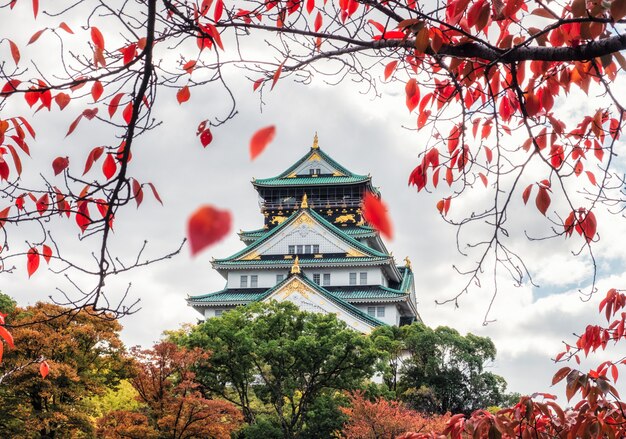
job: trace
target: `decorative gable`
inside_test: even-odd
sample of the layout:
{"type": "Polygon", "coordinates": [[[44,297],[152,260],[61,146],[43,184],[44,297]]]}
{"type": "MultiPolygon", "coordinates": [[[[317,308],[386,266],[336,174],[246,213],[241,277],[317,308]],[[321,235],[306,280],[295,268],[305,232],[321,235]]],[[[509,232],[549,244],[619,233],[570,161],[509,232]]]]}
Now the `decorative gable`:
{"type": "Polygon", "coordinates": [[[301,310],[310,312],[323,313],[332,313],[336,315],[338,319],[342,320],[352,329],[366,334],[371,332],[376,325],[366,322],[365,319],[361,318],[358,310],[352,310],[350,305],[337,303],[331,296],[326,296],[322,293],[297,276],[293,276],[262,301],[267,302],[274,300],[278,302],[289,301],[298,306],[301,310]]]}
{"type": "Polygon", "coordinates": [[[236,260],[257,260],[264,256],[273,256],[293,254],[341,254],[351,257],[362,257],[371,255],[361,244],[356,241],[352,245],[349,240],[340,238],[337,234],[333,233],[316,218],[312,215],[308,209],[303,209],[294,214],[296,219],[288,221],[272,234],[258,244],[253,244],[249,251],[242,252],[236,260]]]}
{"type": "Polygon", "coordinates": [[[316,150],[315,150],[310,153],[308,157],[287,176],[287,178],[292,178],[296,176],[303,177],[313,177],[318,175],[322,175],[345,176],[345,173],[336,166],[330,163],[316,150]]]}

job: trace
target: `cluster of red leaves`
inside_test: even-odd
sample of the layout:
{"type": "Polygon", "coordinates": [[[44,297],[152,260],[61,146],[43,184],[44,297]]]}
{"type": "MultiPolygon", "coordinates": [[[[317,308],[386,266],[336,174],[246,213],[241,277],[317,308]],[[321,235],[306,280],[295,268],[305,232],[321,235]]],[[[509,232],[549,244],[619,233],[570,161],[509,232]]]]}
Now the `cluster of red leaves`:
{"type": "Polygon", "coordinates": [[[391,401],[381,398],[371,401],[364,397],[362,392],[355,392],[349,396],[349,407],[341,407],[341,411],[349,417],[342,431],[342,437],[349,439],[390,439],[409,436],[402,434],[411,431],[434,433],[443,431],[450,419],[450,414],[428,416],[407,408],[401,403],[397,401],[391,401]]]}

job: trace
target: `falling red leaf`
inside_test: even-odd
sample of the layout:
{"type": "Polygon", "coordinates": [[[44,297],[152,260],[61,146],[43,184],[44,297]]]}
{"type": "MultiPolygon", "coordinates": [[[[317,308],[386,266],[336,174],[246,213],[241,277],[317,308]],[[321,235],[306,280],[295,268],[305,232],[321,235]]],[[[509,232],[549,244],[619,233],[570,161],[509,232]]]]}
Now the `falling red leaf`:
{"type": "Polygon", "coordinates": [[[377,230],[389,239],[392,239],[392,226],[388,216],[387,209],[383,202],[377,197],[371,193],[367,192],[363,198],[363,218],[377,230]]]}
{"type": "Polygon", "coordinates": [[[92,27],[91,30],[91,37],[92,41],[96,47],[97,48],[101,50],[104,50],[105,42],[104,44],[104,39],[101,33],[97,27],[92,27]]]}
{"type": "Polygon", "coordinates": [[[64,171],[63,170],[67,168],[69,164],[69,161],[68,157],[57,157],[57,158],[53,160],[52,165],[55,175],[57,175],[64,171]]]}
{"type": "Polygon", "coordinates": [[[178,103],[181,104],[189,100],[190,98],[190,94],[189,87],[185,86],[179,90],[178,91],[176,96],[177,98],[178,103]]]}
{"type": "Polygon", "coordinates": [[[5,327],[0,325],[0,337],[4,339],[8,345],[12,348],[14,348],[14,344],[12,335],[10,333],[5,327]]]}
{"type": "Polygon", "coordinates": [[[102,170],[104,175],[107,179],[107,180],[112,178],[115,174],[117,170],[117,165],[114,158],[112,154],[107,154],[107,155],[103,163],[102,170]]]}
{"type": "Polygon", "coordinates": [[[250,155],[252,161],[260,154],[261,154],[268,144],[274,139],[276,130],[275,126],[272,125],[267,127],[260,129],[252,136],[250,143],[250,155]]]}
{"type": "Polygon", "coordinates": [[[40,257],[38,252],[35,248],[31,247],[28,252],[27,255],[27,271],[30,278],[38,268],[39,267],[40,257]]]}
{"type": "Polygon", "coordinates": [[[48,361],[42,361],[40,364],[40,370],[39,368],[40,374],[44,380],[49,373],[49,366],[47,362],[48,361]]]}
{"type": "Polygon", "coordinates": [[[227,234],[231,226],[231,215],[229,211],[221,210],[209,205],[205,205],[197,209],[190,217],[188,221],[188,236],[190,244],[191,254],[195,255],[206,247],[219,241],[227,234]]]}
{"type": "Polygon", "coordinates": [[[32,6],[34,18],[36,18],[38,14],[39,8],[39,0],[32,0],[32,6]]]}
{"type": "Polygon", "coordinates": [[[42,255],[47,264],[48,263],[49,263],[52,256],[52,250],[49,246],[44,244],[42,247],[42,255]]]}

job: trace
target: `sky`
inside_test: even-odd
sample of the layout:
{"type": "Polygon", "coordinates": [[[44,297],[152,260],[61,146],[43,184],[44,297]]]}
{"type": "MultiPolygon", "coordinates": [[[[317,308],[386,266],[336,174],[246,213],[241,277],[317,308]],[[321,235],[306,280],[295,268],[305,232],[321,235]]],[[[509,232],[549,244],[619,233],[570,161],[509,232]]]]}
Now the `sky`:
{"type": "MultiPolygon", "coordinates": [[[[172,90],[161,91],[154,116],[163,123],[137,141],[129,172],[141,182],[154,182],[165,204],[161,207],[148,193],[139,209],[129,206],[118,213],[111,250],[126,262],[134,260],[144,241],[148,243],[141,259],[161,256],[178,248],[186,235],[186,220],[197,207],[207,204],[232,211],[233,227],[227,238],[193,258],[186,244],[178,256],[109,279],[105,288],[110,297],[120,297],[130,284],[128,303],[139,299],[140,311],[123,319],[122,338],[126,344],[148,346],[159,339],[164,330],[175,329],[185,323],[195,323],[200,316],[185,304],[186,296],[218,291],[226,281],[211,269],[210,258],[225,257],[243,248],[235,232],[262,227],[263,221],[251,179],[277,175],[308,151],[316,132],[322,149],[354,173],[371,174],[389,209],[394,228],[394,239],[385,243],[399,262],[407,255],[413,263],[419,312],[426,325],[449,325],[462,332],[491,337],[499,353],[489,370],[506,378],[509,390],[526,394],[537,392],[556,393],[563,404],[564,386],[550,387],[551,377],[561,367],[550,360],[588,324],[600,322],[596,306],[608,288],[626,286],[624,240],[626,225],[622,216],[598,212],[600,240],[593,246],[598,270],[597,293],[588,301],[583,293],[590,289],[593,272],[590,257],[573,255],[582,245],[577,238],[530,242],[525,236],[544,236],[552,225],[532,207],[523,207],[520,193],[510,215],[508,244],[519,253],[533,277],[535,286],[526,279],[517,286],[505,272],[497,272],[497,294],[487,317],[490,323],[483,325],[495,288],[489,276],[460,296],[459,306],[436,304],[462,292],[467,279],[457,272],[473,267],[476,255],[465,245],[472,240],[480,240],[480,229],[461,234],[460,249],[470,255],[464,257],[457,248],[456,229],[444,221],[435,207],[438,200],[448,195],[444,187],[435,193],[421,192],[407,185],[408,178],[428,140],[429,133],[414,131],[416,115],[409,115],[404,103],[404,84],[381,86],[379,97],[365,91],[363,85],[347,80],[337,86],[330,86],[320,76],[307,86],[282,78],[273,91],[263,95],[264,106],[243,72],[234,70],[226,77],[236,97],[238,115],[230,122],[213,130],[214,140],[205,150],[195,135],[197,125],[229,104],[209,89],[192,89],[191,101],[179,106],[172,90]],[[276,138],[255,161],[249,159],[248,143],[253,132],[266,125],[276,125],[276,138]]],[[[44,116],[38,123],[41,134],[31,159],[36,169],[46,169],[53,158],[68,151],[81,167],[89,150],[111,136],[104,128],[83,121],[70,140],[64,137],[72,115],[44,116]]],[[[72,282],[87,286],[91,280],[75,272],[69,277],[41,269],[29,280],[22,260],[14,260],[18,269],[0,280],[0,289],[25,306],[52,296],[59,300],[61,293],[74,294],[72,282]]],[[[55,225],[55,237],[65,244],[65,256],[88,263],[94,240],[78,242],[75,224],[55,225]]],[[[489,190],[477,185],[468,197],[453,202],[449,216],[459,219],[489,198],[489,190]]],[[[597,99],[573,92],[568,98],[557,100],[556,106],[568,107],[572,120],[596,107],[597,99]]],[[[16,244],[32,239],[26,225],[12,232],[16,244]]],[[[78,114],[83,108],[70,108],[69,114],[78,114]]],[[[623,163],[618,156],[616,166],[623,170],[623,163]]],[[[14,111],[32,112],[25,107],[14,111]]]]}

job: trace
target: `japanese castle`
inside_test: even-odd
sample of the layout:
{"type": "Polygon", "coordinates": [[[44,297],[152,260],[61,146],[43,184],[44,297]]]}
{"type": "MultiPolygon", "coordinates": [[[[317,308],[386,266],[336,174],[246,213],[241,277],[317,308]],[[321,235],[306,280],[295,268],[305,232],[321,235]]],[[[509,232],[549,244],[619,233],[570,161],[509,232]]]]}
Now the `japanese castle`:
{"type": "Polygon", "coordinates": [[[363,194],[368,191],[380,196],[369,175],[354,174],[336,162],[319,147],[316,135],[311,149],[294,164],[275,178],[253,179],[252,183],[258,194],[265,225],[260,229],[240,232],[239,236],[246,248],[224,259],[213,259],[212,265],[226,280],[226,286],[220,291],[188,297],[187,303],[206,318],[218,316],[230,309],[256,301],[289,301],[306,311],[333,313],[355,330],[366,334],[379,325],[404,325],[420,319],[416,305],[413,274],[408,257],[403,265],[397,265],[375,229],[367,225],[362,216],[361,206],[363,194]]]}

